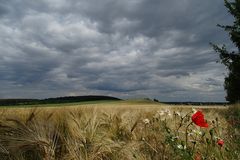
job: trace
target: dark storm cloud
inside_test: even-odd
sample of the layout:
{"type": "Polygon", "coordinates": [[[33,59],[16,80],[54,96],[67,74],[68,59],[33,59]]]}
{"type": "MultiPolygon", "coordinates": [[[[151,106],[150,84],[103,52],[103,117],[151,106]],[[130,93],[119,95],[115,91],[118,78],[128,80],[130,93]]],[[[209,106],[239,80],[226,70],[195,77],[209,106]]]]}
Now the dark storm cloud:
{"type": "Polygon", "coordinates": [[[102,1],[96,0],[44,0],[30,1],[26,0],[20,1],[12,0],[6,1],[0,0],[0,80],[1,86],[0,98],[13,97],[34,97],[41,98],[53,96],[97,94],[104,94],[127,98],[132,97],[144,97],[148,96],[157,98],[161,100],[182,101],[186,100],[215,101],[224,101],[223,81],[225,70],[221,64],[216,64],[218,57],[210,47],[209,42],[225,43],[229,44],[226,33],[216,27],[216,23],[225,24],[230,24],[232,20],[224,6],[222,1],[216,0],[208,1],[186,0],[180,1],[170,0],[106,0],[102,1]]]}

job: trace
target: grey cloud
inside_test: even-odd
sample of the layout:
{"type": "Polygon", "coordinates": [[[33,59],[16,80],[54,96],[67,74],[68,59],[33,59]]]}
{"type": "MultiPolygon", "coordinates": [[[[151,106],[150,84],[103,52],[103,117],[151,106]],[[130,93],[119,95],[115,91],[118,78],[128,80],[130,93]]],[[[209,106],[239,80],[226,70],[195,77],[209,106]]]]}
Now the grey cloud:
{"type": "Polygon", "coordinates": [[[4,4],[0,4],[0,16],[1,16],[5,15],[8,11],[8,9],[4,4]]]}
{"type": "Polygon", "coordinates": [[[186,0],[182,1],[136,0],[131,1],[125,0],[107,0],[103,1],[93,0],[62,0],[58,1],[54,0],[20,1],[8,0],[10,1],[0,1],[0,83],[4,85],[1,89],[0,97],[39,97],[73,95],[96,94],[112,95],[126,98],[137,96],[150,96],[163,100],[182,101],[186,100],[224,101],[223,80],[225,71],[223,66],[214,62],[219,59],[209,45],[209,42],[230,43],[226,40],[227,35],[216,27],[216,23],[231,23],[231,19],[221,1],[216,0],[212,1],[192,1],[186,0]]]}

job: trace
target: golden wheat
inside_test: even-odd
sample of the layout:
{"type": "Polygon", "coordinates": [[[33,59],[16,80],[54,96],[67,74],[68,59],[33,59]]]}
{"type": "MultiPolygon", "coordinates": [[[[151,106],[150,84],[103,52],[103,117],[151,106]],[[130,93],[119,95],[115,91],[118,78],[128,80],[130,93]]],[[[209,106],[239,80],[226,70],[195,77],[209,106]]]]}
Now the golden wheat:
{"type": "MultiPolygon", "coordinates": [[[[180,115],[186,115],[192,110],[192,106],[173,106],[155,103],[148,104],[142,103],[122,103],[91,104],[85,105],[71,105],[63,107],[11,108],[0,109],[0,160],[84,160],[112,160],[123,159],[130,160],[134,159],[138,160],[181,159],[186,153],[182,151],[175,151],[170,144],[169,140],[175,142],[173,134],[177,135],[176,139],[181,139],[185,137],[186,125],[190,117],[180,115]],[[162,117],[163,111],[166,115],[162,117]]],[[[229,125],[224,117],[223,113],[229,110],[228,107],[216,106],[211,108],[203,107],[193,107],[203,109],[206,114],[206,118],[208,122],[216,126],[216,117],[218,127],[214,130],[225,139],[231,136],[228,131],[229,125]]],[[[210,154],[204,152],[208,149],[198,144],[193,145],[189,141],[189,146],[197,148],[197,152],[207,155],[210,154]]],[[[225,150],[220,157],[217,151],[217,147],[212,149],[213,154],[209,157],[213,156],[217,159],[221,159],[221,156],[230,157],[225,150]]],[[[197,129],[190,125],[188,132],[193,132],[197,129]]],[[[233,143],[229,140],[228,145],[234,149],[233,143]]],[[[203,131],[199,130],[205,134],[208,134],[209,130],[203,131]]],[[[189,135],[190,140],[196,138],[189,135]]],[[[179,143],[177,147],[182,148],[179,143]]],[[[206,138],[211,138],[209,134],[206,138]]],[[[202,139],[198,139],[200,143],[202,139]]]]}

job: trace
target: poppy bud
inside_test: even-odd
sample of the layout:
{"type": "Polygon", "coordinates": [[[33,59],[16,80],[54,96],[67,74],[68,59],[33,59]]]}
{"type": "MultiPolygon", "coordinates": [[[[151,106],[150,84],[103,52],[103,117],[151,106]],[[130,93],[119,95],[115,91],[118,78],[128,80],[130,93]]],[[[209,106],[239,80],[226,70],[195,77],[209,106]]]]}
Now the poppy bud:
{"type": "Polygon", "coordinates": [[[221,139],[220,138],[217,142],[217,143],[221,148],[224,144],[224,141],[221,139]]]}
{"type": "Polygon", "coordinates": [[[201,154],[197,153],[194,158],[194,160],[202,160],[202,158],[201,154]]]}

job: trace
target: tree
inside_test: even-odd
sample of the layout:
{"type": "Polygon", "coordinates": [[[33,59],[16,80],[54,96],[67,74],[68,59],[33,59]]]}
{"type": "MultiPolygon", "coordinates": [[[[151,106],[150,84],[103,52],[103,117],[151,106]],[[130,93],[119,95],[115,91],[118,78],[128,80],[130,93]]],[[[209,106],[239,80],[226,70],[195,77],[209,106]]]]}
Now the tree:
{"type": "Polygon", "coordinates": [[[214,50],[218,53],[221,61],[220,62],[225,65],[228,70],[228,74],[225,78],[224,87],[227,93],[226,100],[232,103],[240,102],[240,0],[236,0],[229,2],[228,0],[224,0],[229,13],[234,17],[234,21],[233,25],[225,25],[227,26],[217,24],[217,26],[222,28],[229,33],[230,38],[233,43],[236,47],[236,51],[228,51],[225,45],[224,45],[220,47],[216,45],[211,43],[211,46],[212,44],[214,50]]]}

